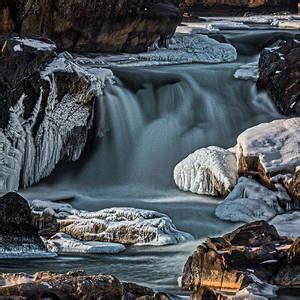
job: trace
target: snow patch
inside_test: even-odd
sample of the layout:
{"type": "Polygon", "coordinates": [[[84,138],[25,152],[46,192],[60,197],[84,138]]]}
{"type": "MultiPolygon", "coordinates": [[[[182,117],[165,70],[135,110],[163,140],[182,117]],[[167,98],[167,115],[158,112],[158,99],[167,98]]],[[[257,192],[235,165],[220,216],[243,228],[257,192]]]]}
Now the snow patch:
{"type": "MultiPolygon", "coordinates": [[[[43,42],[39,40],[34,39],[20,38],[17,37],[12,39],[22,45],[34,48],[40,51],[52,51],[56,49],[56,45],[55,44],[50,42],[51,41],[46,42],[43,42]]],[[[19,50],[18,50],[16,51],[21,51],[19,50]]]]}
{"type": "Polygon", "coordinates": [[[221,219],[236,222],[252,222],[258,220],[269,220],[273,217],[284,212],[284,210],[280,204],[285,202],[288,208],[291,200],[287,193],[282,191],[271,191],[254,180],[246,177],[240,177],[237,184],[232,191],[216,209],[216,216],[221,219]]]}
{"type": "Polygon", "coordinates": [[[226,195],[235,185],[238,177],[235,154],[230,151],[214,146],[200,149],[191,154],[177,165],[174,170],[174,180],[179,189],[186,191],[190,191],[194,193],[217,196],[220,195],[226,195]]]}

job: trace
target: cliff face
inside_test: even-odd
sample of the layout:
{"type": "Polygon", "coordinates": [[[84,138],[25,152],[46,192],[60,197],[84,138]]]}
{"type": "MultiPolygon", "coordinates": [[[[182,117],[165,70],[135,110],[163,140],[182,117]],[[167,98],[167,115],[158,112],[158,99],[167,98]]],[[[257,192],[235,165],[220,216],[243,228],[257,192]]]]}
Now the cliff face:
{"type": "Polygon", "coordinates": [[[139,1],[131,0],[127,1],[123,0],[103,0],[105,1],[94,0],[90,1],[86,0],[47,0],[43,1],[39,0],[31,0],[27,1],[23,0],[4,0],[0,6],[0,32],[5,33],[16,32],[25,35],[38,35],[52,39],[57,43],[58,48],[76,51],[92,51],[115,52],[119,51],[128,52],[138,52],[146,50],[152,43],[161,38],[164,39],[172,35],[181,19],[180,11],[177,6],[177,0],[164,0],[160,1],[146,0],[139,1]]]}

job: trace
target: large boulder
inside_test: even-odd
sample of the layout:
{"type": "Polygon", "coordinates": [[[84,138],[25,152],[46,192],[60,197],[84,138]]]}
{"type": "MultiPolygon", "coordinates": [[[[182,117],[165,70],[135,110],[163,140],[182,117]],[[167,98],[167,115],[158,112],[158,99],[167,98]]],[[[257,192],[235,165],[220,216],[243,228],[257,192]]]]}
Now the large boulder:
{"type": "Polygon", "coordinates": [[[15,32],[29,36],[35,36],[37,35],[49,38],[55,41],[60,49],[66,49],[74,51],[90,51],[115,52],[119,51],[128,52],[138,52],[145,51],[152,44],[159,39],[163,40],[172,36],[181,19],[180,11],[177,6],[177,0],[165,0],[159,1],[145,0],[139,1],[129,0],[131,1],[119,0],[115,1],[107,0],[102,1],[96,0],[89,1],[85,0],[57,0],[59,1],[49,0],[44,1],[36,0],[29,1],[21,0],[5,0],[0,6],[0,33],[6,33],[15,32]]]}
{"type": "Polygon", "coordinates": [[[265,49],[261,54],[259,62],[259,74],[258,87],[266,90],[273,100],[280,112],[288,116],[300,116],[300,41],[294,39],[287,41],[283,41],[271,48],[265,49]]]}
{"type": "Polygon", "coordinates": [[[0,174],[0,193],[14,190],[31,185],[51,173],[55,166],[61,159],[70,160],[77,160],[84,149],[93,120],[94,102],[101,93],[106,80],[111,80],[113,76],[111,71],[106,69],[99,69],[93,73],[88,72],[74,63],[72,57],[66,53],[62,53],[58,57],[55,51],[57,46],[50,41],[38,39],[27,39],[15,37],[2,40],[3,44],[0,60],[1,67],[0,72],[0,159],[1,163],[0,174]]]}
{"type": "Polygon", "coordinates": [[[177,165],[174,169],[174,180],[179,189],[186,191],[190,191],[194,193],[216,196],[226,196],[233,188],[236,183],[238,177],[235,154],[227,150],[214,146],[200,149],[191,154],[177,165]]]}
{"type": "MultiPolygon", "coordinates": [[[[291,274],[296,274],[299,267],[298,250],[298,244],[287,238],[279,236],[274,226],[270,225],[263,221],[258,221],[241,226],[232,232],[221,237],[207,239],[203,244],[198,246],[195,252],[189,258],[185,265],[183,273],[182,282],[182,287],[192,291],[194,299],[208,299],[202,296],[215,293],[210,293],[205,289],[209,288],[224,293],[229,292],[231,295],[245,288],[250,284],[259,282],[261,284],[265,282],[273,284],[274,282],[281,284],[280,278],[292,278],[291,274]]],[[[289,280],[289,286],[298,286],[298,280],[289,280]]]]}
{"type": "Polygon", "coordinates": [[[14,193],[9,193],[0,198],[0,259],[6,258],[27,257],[42,257],[50,255],[47,250],[38,234],[38,229],[32,224],[32,216],[30,208],[26,200],[19,195],[14,193]]]}

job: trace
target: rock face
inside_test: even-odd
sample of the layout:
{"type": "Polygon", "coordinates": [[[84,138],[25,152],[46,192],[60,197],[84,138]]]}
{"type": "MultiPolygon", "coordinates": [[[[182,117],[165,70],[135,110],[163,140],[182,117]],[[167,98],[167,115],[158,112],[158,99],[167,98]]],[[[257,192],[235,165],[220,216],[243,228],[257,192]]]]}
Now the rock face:
{"type": "Polygon", "coordinates": [[[156,293],[151,289],[131,283],[121,283],[116,277],[108,275],[93,275],[89,276],[82,271],[75,271],[64,274],[60,274],[49,272],[40,272],[32,276],[25,274],[0,274],[0,295],[6,299],[15,299],[18,297],[24,297],[27,299],[69,299],[109,299],[122,300],[136,299],[139,297],[150,300],[153,299],[170,299],[167,297],[164,298],[162,294],[156,293]]]}
{"type": "Polygon", "coordinates": [[[193,192],[199,194],[203,194],[217,196],[223,196],[227,195],[236,183],[238,176],[237,171],[235,154],[227,150],[212,146],[211,147],[200,149],[191,154],[176,166],[174,170],[174,179],[176,184],[181,190],[193,192]]]}
{"type": "Polygon", "coordinates": [[[287,42],[283,41],[272,48],[266,49],[262,52],[259,62],[259,74],[258,87],[266,90],[273,100],[280,112],[288,116],[300,116],[300,42],[297,40],[291,40],[287,42]]]}
{"type": "Polygon", "coordinates": [[[106,80],[112,80],[112,74],[110,70],[99,69],[97,73],[89,73],[74,63],[70,55],[63,53],[57,56],[55,52],[56,47],[53,43],[46,40],[38,40],[16,38],[3,40],[2,56],[0,58],[0,110],[1,114],[0,123],[0,193],[16,190],[21,186],[26,187],[38,181],[51,173],[55,166],[62,158],[72,160],[78,159],[85,145],[93,119],[94,102],[101,93],[106,80]]]}
{"type": "Polygon", "coordinates": [[[38,234],[38,229],[33,225],[31,211],[27,201],[17,194],[13,193],[9,193],[0,198],[0,258],[33,257],[41,257],[49,255],[46,250],[46,248],[38,234]]]}
{"type": "Polygon", "coordinates": [[[0,5],[0,33],[6,33],[15,32],[29,36],[35,36],[37,35],[49,38],[55,41],[60,49],[66,49],[74,51],[131,52],[138,52],[145,51],[152,44],[159,39],[163,40],[172,36],[181,19],[180,11],[179,11],[176,0],[150,1],[152,0],[132,1],[119,0],[115,1],[108,0],[102,1],[97,0],[87,1],[81,1],[75,0],[67,1],[61,0],[57,1],[51,0],[42,1],[36,0],[31,1],[3,0],[0,5]]]}
{"type": "Polygon", "coordinates": [[[243,226],[230,233],[218,238],[209,238],[203,244],[198,246],[196,250],[188,260],[184,268],[182,283],[183,288],[192,290],[194,299],[208,299],[202,297],[203,289],[208,288],[215,289],[224,293],[228,292],[235,293],[247,286],[251,283],[265,281],[265,282],[282,284],[281,279],[286,278],[289,286],[297,286],[297,280],[288,280],[299,271],[299,241],[294,242],[288,238],[280,237],[274,227],[263,221],[257,221],[243,226]],[[289,249],[288,253],[285,249],[289,249]]]}

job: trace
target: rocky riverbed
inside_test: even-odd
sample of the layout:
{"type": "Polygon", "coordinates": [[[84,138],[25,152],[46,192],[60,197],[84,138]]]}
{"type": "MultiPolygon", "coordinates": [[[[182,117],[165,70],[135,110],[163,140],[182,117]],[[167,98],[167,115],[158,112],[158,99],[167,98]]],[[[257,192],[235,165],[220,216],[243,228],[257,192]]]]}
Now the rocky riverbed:
{"type": "Polygon", "coordinates": [[[3,1],[0,5],[0,205],[0,298],[51,299],[173,299],[177,297],[163,290],[189,295],[193,299],[250,299],[254,297],[274,297],[288,288],[297,294],[300,286],[299,247],[300,166],[299,69],[300,21],[297,15],[281,13],[257,16],[253,12],[295,11],[296,2],[234,1],[145,1],[3,1]],[[70,257],[84,260],[69,267],[68,263],[58,264],[58,270],[46,265],[28,267],[26,259],[43,259],[51,264],[57,259],[70,257]],[[95,265],[92,272],[78,271],[78,265],[85,267],[89,255],[97,259],[105,257],[110,263],[95,265]],[[196,10],[208,11],[212,8],[236,17],[198,16],[196,10]],[[148,264],[147,268],[138,267],[136,262],[148,264]],[[174,286],[178,276],[181,290],[174,286]],[[61,189],[66,196],[54,196],[61,189]],[[124,268],[129,281],[124,281],[124,268]],[[181,264],[186,261],[182,275],[181,264]]]}

